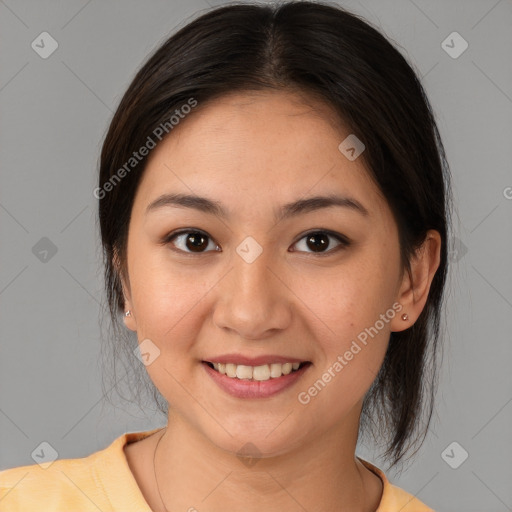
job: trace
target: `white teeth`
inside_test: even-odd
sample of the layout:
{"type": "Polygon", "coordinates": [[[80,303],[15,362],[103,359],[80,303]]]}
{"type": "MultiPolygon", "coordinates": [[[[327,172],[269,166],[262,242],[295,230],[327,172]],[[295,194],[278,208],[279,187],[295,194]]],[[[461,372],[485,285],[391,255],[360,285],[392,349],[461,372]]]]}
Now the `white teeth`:
{"type": "Polygon", "coordinates": [[[277,363],[278,364],[271,364],[270,367],[270,375],[272,378],[276,378],[281,376],[282,374],[282,365],[277,363]]]}
{"type": "Polygon", "coordinates": [[[233,378],[236,377],[236,369],[237,365],[229,363],[227,363],[225,368],[226,372],[226,375],[233,378]]]}
{"type": "Polygon", "coordinates": [[[287,375],[287,374],[291,373],[292,369],[292,363],[286,363],[282,365],[282,370],[283,374],[287,375]]]}
{"type": "Polygon", "coordinates": [[[290,374],[293,370],[297,370],[301,366],[299,362],[290,362],[282,364],[278,363],[267,364],[258,366],[238,365],[230,363],[212,363],[215,369],[220,373],[232,378],[244,379],[261,381],[265,381],[271,378],[276,378],[290,374]]]}
{"type": "Polygon", "coordinates": [[[237,365],[236,368],[236,377],[239,379],[251,379],[253,375],[253,368],[250,366],[241,365],[237,365]]]}
{"type": "Polygon", "coordinates": [[[252,378],[255,380],[262,381],[269,380],[271,375],[270,369],[268,365],[266,364],[264,365],[258,366],[253,368],[252,371],[252,378]]]}

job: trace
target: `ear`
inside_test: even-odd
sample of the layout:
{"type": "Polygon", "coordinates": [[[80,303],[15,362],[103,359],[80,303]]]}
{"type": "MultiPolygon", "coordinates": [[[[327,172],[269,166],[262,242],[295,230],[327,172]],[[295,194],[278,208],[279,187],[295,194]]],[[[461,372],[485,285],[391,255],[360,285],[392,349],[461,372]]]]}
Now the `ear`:
{"type": "Polygon", "coordinates": [[[131,296],[131,292],[130,287],[129,280],[125,280],[125,278],[117,251],[114,249],[113,265],[121,283],[125,305],[123,315],[124,322],[127,328],[133,331],[137,332],[135,314],[132,303],[131,296]],[[130,316],[125,315],[126,311],[130,311],[130,316]]]}
{"type": "Polygon", "coordinates": [[[441,237],[438,231],[434,230],[429,230],[422,245],[416,252],[411,261],[411,275],[405,270],[396,301],[397,300],[402,306],[399,314],[395,316],[391,322],[391,332],[398,332],[406,329],[412,326],[420,315],[425,305],[433,278],[440,264],[441,237]],[[401,318],[405,312],[409,318],[405,321],[401,318]]]}

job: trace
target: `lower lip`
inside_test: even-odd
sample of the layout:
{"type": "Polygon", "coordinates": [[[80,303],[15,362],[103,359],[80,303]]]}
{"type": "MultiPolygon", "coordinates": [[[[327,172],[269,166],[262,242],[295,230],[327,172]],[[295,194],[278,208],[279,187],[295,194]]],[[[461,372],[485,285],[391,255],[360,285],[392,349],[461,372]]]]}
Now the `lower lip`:
{"type": "Polygon", "coordinates": [[[202,364],[208,374],[215,382],[219,387],[232,396],[239,398],[264,398],[273,396],[291,386],[299,379],[311,365],[311,363],[306,364],[301,368],[286,375],[276,378],[271,378],[266,381],[261,381],[247,380],[229,377],[213,369],[206,363],[202,361],[202,364]]]}

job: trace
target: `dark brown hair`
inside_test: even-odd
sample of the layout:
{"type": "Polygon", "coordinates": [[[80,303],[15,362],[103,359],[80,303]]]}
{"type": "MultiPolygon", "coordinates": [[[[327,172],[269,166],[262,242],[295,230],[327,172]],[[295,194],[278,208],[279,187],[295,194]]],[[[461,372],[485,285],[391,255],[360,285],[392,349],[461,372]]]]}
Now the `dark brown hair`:
{"type": "Polygon", "coordinates": [[[277,4],[232,4],[210,10],[193,20],[168,39],[152,54],[133,79],[115,112],[102,147],[98,186],[99,218],[103,250],[108,308],[115,334],[109,337],[113,350],[114,386],[127,376],[133,392],[143,380],[162,412],[167,413],[166,402],[149,380],[146,371],[132,353],[137,344],[136,338],[128,339],[121,317],[124,307],[120,276],[113,262],[116,257],[122,272],[126,272],[126,246],[129,221],[135,194],[148,157],[141,158],[132,169],[125,167],[133,153],[147,143],[149,137],[192,97],[200,106],[230,92],[272,89],[298,91],[322,100],[367,147],[362,155],[368,171],[390,206],[398,227],[402,268],[410,273],[410,258],[425,239],[426,231],[433,228],[440,233],[442,241],[440,265],[433,279],[426,305],[414,325],[401,332],[393,332],[381,370],[365,397],[360,427],[362,432],[385,441],[385,456],[395,466],[413,446],[421,447],[431,421],[437,379],[440,321],[447,268],[447,248],[451,201],[450,177],[443,147],[429,102],[415,72],[398,50],[377,30],[367,22],[334,4],[302,1],[277,4]],[[127,373],[119,381],[115,367],[123,354],[127,373]],[[123,165],[126,171],[120,180],[114,181],[123,165]]]}

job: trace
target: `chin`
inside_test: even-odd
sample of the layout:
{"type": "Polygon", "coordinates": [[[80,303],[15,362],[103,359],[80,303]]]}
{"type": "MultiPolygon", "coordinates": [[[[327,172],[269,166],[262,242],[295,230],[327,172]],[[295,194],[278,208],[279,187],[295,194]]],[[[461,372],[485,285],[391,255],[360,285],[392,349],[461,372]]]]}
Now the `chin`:
{"type": "Polygon", "coordinates": [[[276,430],[275,425],[279,425],[283,418],[277,420],[258,426],[246,424],[230,425],[224,425],[226,429],[211,427],[208,431],[202,433],[208,438],[211,443],[215,445],[220,449],[242,458],[242,457],[255,458],[268,458],[278,456],[293,450],[297,446],[303,443],[304,429],[300,429],[300,432],[294,432],[282,424],[276,430]]]}

